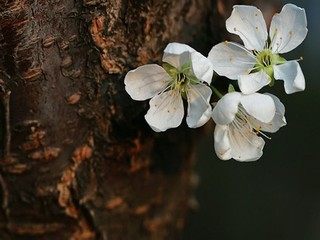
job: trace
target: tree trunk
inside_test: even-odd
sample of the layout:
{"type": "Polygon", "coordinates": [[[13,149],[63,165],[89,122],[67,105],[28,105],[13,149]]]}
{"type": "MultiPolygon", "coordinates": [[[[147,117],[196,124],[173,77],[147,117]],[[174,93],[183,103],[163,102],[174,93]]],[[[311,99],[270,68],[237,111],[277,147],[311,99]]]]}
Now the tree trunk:
{"type": "Polygon", "coordinates": [[[148,102],[134,102],[124,90],[123,78],[128,70],[147,63],[161,61],[163,50],[167,43],[176,41],[189,44],[206,54],[213,43],[218,41],[225,18],[218,19],[217,11],[222,7],[221,1],[201,0],[192,1],[184,0],[135,1],[127,0],[85,0],[81,1],[61,0],[0,0],[0,94],[1,98],[0,125],[1,166],[0,179],[0,239],[179,239],[190,193],[190,182],[194,157],[192,137],[195,133],[184,126],[159,134],[153,132],[144,121],[144,115],[148,107],[148,102]]]}

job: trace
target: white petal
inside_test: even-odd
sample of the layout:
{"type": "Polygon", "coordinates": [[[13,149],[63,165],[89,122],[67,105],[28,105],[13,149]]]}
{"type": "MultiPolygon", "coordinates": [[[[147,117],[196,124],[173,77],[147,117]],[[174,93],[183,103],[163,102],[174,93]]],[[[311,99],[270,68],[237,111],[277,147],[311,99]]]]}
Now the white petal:
{"type": "Polygon", "coordinates": [[[171,79],[167,72],[163,68],[158,65],[154,64],[148,64],[139,67],[135,69],[128,72],[124,80],[126,90],[133,100],[145,100],[151,98],[163,90],[167,85],[171,79]]]}
{"type": "Polygon", "coordinates": [[[243,95],[241,99],[241,103],[247,113],[255,118],[260,121],[266,123],[270,122],[274,117],[276,111],[276,107],[274,101],[272,97],[267,95],[258,93],[254,93],[254,94],[247,95],[243,95]]]}
{"type": "Polygon", "coordinates": [[[173,54],[178,55],[183,53],[184,52],[193,52],[196,50],[191,47],[185,44],[184,44],[173,42],[174,43],[169,43],[164,50],[164,58],[166,54],[173,54]]]}
{"type": "Polygon", "coordinates": [[[252,122],[258,127],[263,131],[272,133],[276,132],[282,127],[286,125],[286,120],[284,116],[285,112],[285,107],[277,97],[271,94],[267,93],[265,94],[269,96],[273,99],[276,109],[275,115],[271,121],[267,123],[263,123],[259,121],[252,119],[252,121],[250,119],[250,122],[252,122]]]}
{"type": "Polygon", "coordinates": [[[289,61],[282,64],[274,66],[274,76],[276,80],[280,79],[284,81],[284,85],[285,91],[288,94],[294,93],[299,91],[303,91],[305,88],[305,79],[302,71],[298,62],[296,61],[289,61]]]}
{"type": "Polygon", "coordinates": [[[226,26],[227,30],[231,33],[237,34],[241,38],[244,43],[245,47],[251,50],[263,50],[266,41],[268,36],[267,31],[266,24],[262,14],[260,10],[253,6],[239,5],[235,5],[233,9],[231,16],[226,20],[226,26]]]}
{"type": "Polygon", "coordinates": [[[183,118],[184,112],[183,104],[181,96],[176,94],[173,90],[170,90],[154,97],[150,101],[150,108],[145,116],[146,120],[152,129],[157,132],[164,131],[170,128],[178,127],[181,123],[183,118]]]}
{"type": "Polygon", "coordinates": [[[222,125],[226,125],[231,123],[234,119],[236,114],[238,111],[238,106],[240,102],[241,97],[241,93],[237,92],[231,92],[233,93],[228,93],[222,97],[214,108],[212,112],[212,117],[216,124],[222,125]]]}
{"type": "Polygon", "coordinates": [[[162,61],[170,64],[175,67],[179,69],[187,62],[191,62],[191,52],[194,52],[195,50],[189,46],[185,44],[177,43],[169,43],[164,50],[164,54],[162,60],[162,61]]]}
{"type": "Polygon", "coordinates": [[[259,137],[254,133],[252,131],[250,132],[246,129],[238,129],[233,127],[229,127],[229,138],[232,158],[236,159],[235,160],[244,162],[249,161],[253,161],[257,160],[261,157],[263,153],[262,151],[265,143],[263,139],[259,137]]]}
{"type": "Polygon", "coordinates": [[[196,85],[190,85],[190,87],[187,94],[188,96],[188,114],[186,119],[187,123],[190,128],[194,128],[199,127],[205,124],[211,117],[211,110],[212,110],[209,102],[212,92],[210,88],[203,84],[198,84],[196,85]]]}
{"type": "Polygon", "coordinates": [[[229,138],[229,129],[228,125],[216,125],[214,132],[214,145],[215,151],[218,157],[222,160],[228,160],[232,158],[231,151],[232,153],[229,138]]]}
{"type": "Polygon", "coordinates": [[[215,151],[218,157],[223,160],[228,160],[233,157],[235,160],[243,162],[252,161],[258,160],[262,155],[263,153],[262,151],[265,143],[262,138],[257,136],[253,133],[244,132],[231,126],[225,125],[216,125],[214,133],[214,143],[215,151]]]}
{"type": "Polygon", "coordinates": [[[247,74],[248,75],[240,75],[238,81],[239,87],[242,93],[247,94],[251,94],[258,91],[259,90],[270,83],[271,79],[264,71],[259,71],[259,72],[247,74]]]}
{"type": "Polygon", "coordinates": [[[201,81],[210,84],[212,79],[213,72],[213,68],[211,62],[204,56],[189,46],[185,44],[175,43],[169,43],[164,51],[163,59],[162,60],[166,62],[179,69],[186,63],[190,62],[191,64],[192,70],[195,76],[201,81]]]}
{"type": "Polygon", "coordinates": [[[238,76],[247,74],[248,69],[252,69],[256,61],[254,56],[242,46],[232,42],[224,42],[218,44],[213,47],[209,53],[208,57],[212,63],[214,71],[218,73],[219,75],[224,76],[231,79],[238,79],[238,76]]]}
{"type": "Polygon", "coordinates": [[[211,61],[207,58],[198,52],[196,51],[192,51],[191,54],[192,69],[194,74],[199,80],[203,82],[208,82],[206,83],[210,84],[212,79],[213,73],[213,67],[211,61]]]}
{"type": "Polygon", "coordinates": [[[288,52],[295,48],[302,43],[306,36],[308,31],[307,26],[307,21],[306,17],[305,10],[296,6],[292,4],[286,4],[282,9],[282,11],[278,14],[274,15],[271,23],[270,30],[270,38],[273,39],[272,44],[272,52],[284,53],[288,52]]]}

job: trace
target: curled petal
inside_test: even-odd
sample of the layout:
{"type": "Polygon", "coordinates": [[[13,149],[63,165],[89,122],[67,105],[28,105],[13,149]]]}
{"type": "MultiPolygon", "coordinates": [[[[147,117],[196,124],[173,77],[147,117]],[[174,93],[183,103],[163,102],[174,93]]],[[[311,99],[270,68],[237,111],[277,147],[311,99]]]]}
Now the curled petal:
{"type": "Polygon", "coordinates": [[[278,14],[274,15],[271,23],[270,30],[270,37],[272,41],[272,51],[279,53],[285,53],[290,51],[295,48],[302,43],[306,36],[308,31],[307,26],[307,21],[305,11],[303,8],[300,8],[295,5],[291,4],[286,4],[282,9],[282,11],[278,14]]]}
{"type": "Polygon", "coordinates": [[[164,63],[165,62],[168,63],[173,66],[179,69],[186,63],[189,62],[191,62],[191,52],[195,52],[195,50],[189,46],[185,44],[177,43],[169,43],[164,50],[164,54],[162,59],[164,63]]]}
{"type": "Polygon", "coordinates": [[[240,129],[232,127],[229,127],[229,138],[230,144],[232,151],[231,155],[235,160],[244,162],[257,160],[261,157],[263,153],[263,149],[265,142],[261,137],[259,137],[253,132],[245,128],[244,129],[240,129]]]}
{"type": "Polygon", "coordinates": [[[258,160],[262,156],[263,152],[262,151],[265,143],[263,139],[255,134],[251,132],[247,132],[247,130],[238,129],[231,126],[225,125],[216,125],[214,135],[215,150],[218,157],[223,160],[228,160],[232,158],[238,161],[245,162],[258,160]]]}
{"type": "Polygon", "coordinates": [[[229,136],[229,129],[228,125],[216,125],[214,132],[214,145],[215,151],[218,157],[222,160],[228,160],[232,158],[232,150],[230,145],[229,136]]]}
{"type": "Polygon", "coordinates": [[[261,12],[259,9],[253,6],[239,5],[235,5],[233,9],[231,16],[227,19],[226,23],[226,27],[229,32],[238,35],[243,41],[246,48],[252,50],[263,50],[268,36],[266,25],[265,21],[261,12]]]}
{"type": "Polygon", "coordinates": [[[252,69],[256,61],[254,56],[242,46],[236,43],[230,42],[225,42],[217,44],[213,47],[209,53],[208,57],[213,64],[213,68],[219,75],[224,76],[231,79],[238,79],[238,75],[246,75],[248,70],[248,69],[252,69]]]}
{"type": "Polygon", "coordinates": [[[259,90],[270,83],[271,79],[264,71],[260,71],[258,72],[252,73],[245,75],[240,75],[238,81],[239,87],[242,93],[247,94],[251,94],[258,91],[259,90]]]}
{"type": "Polygon", "coordinates": [[[236,114],[238,111],[238,106],[240,102],[241,98],[241,93],[237,92],[231,92],[233,93],[228,93],[222,97],[214,108],[212,112],[212,117],[216,124],[222,125],[226,125],[231,123],[234,119],[236,114]]]}
{"type": "Polygon", "coordinates": [[[273,99],[271,96],[263,94],[258,93],[254,93],[254,94],[247,95],[243,95],[241,99],[241,103],[247,113],[255,118],[260,121],[266,123],[270,122],[274,117],[276,110],[275,104],[273,99]]]}
{"type": "Polygon", "coordinates": [[[164,50],[164,55],[163,57],[164,59],[167,54],[172,54],[179,55],[183,53],[184,52],[194,52],[195,50],[191,47],[185,44],[173,42],[171,43],[169,43],[164,50]]]}
{"type": "Polygon", "coordinates": [[[273,132],[271,133],[278,131],[279,129],[287,124],[286,121],[284,114],[285,116],[285,108],[281,101],[277,97],[272,94],[265,94],[268,95],[273,99],[276,109],[275,115],[271,122],[262,128],[262,130],[268,132],[273,132]]]}
{"type": "Polygon", "coordinates": [[[302,71],[298,62],[296,61],[289,61],[282,64],[274,66],[274,76],[276,80],[280,79],[284,81],[284,85],[285,91],[288,94],[294,93],[299,91],[303,91],[305,88],[305,79],[302,71]]]}
{"type": "Polygon", "coordinates": [[[157,132],[166,131],[167,129],[176,127],[180,125],[182,121],[184,113],[183,104],[181,96],[177,94],[174,90],[170,90],[154,97],[150,100],[149,105],[150,103],[150,108],[145,116],[146,120],[152,129],[157,132]]]}
{"type": "Polygon", "coordinates": [[[275,114],[273,118],[270,122],[266,123],[261,122],[256,120],[257,119],[250,119],[250,123],[251,121],[257,127],[263,131],[272,133],[276,132],[282,127],[286,125],[286,120],[284,116],[285,112],[285,107],[277,97],[271,94],[268,93],[264,94],[269,96],[273,99],[276,109],[275,114]]]}
{"type": "Polygon", "coordinates": [[[175,43],[169,43],[165,49],[163,57],[163,61],[166,62],[179,69],[185,64],[189,62],[191,65],[192,70],[195,76],[201,81],[210,84],[212,79],[213,72],[213,68],[211,62],[204,56],[189,46],[185,44],[175,43]]]}
{"type": "Polygon", "coordinates": [[[210,88],[203,84],[198,84],[196,85],[190,85],[190,87],[187,94],[188,100],[188,112],[186,120],[189,127],[194,128],[199,127],[203,125],[210,119],[211,115],[211,110],[212,110],[209,102],[212,92],[210,88]]]}
{"type": "Polygon", "coordinates": [[[167,86],[171,79],[167,72],[163,68],[156,64],[148,64],[139,67],[135,69],[128,72],[124,80],[126,90],[133,100],[145,100],[151,98],[163,90],[167,86]]]}
{"type": "Polygon", "coordinates": [[[198,52],[196,51],[195,51],[191,53],[191,59],[192,69],[194,74],[199,80],[203,82],[208,82],[206,83],[210,84],[212,79],[213,73],[213,67],[211,61],[207,58],[198,52]]]}

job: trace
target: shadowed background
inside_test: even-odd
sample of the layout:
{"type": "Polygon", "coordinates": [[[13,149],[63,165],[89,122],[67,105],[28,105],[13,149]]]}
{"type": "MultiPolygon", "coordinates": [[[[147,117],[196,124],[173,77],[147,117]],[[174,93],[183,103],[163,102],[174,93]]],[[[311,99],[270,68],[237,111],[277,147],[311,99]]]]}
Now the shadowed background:
{"type": "MultiPolygon", "coordinates": [[[[233,160],[227,161],[221,161],[216,157],[213,147],[213,133],[201,143],[198,152],[198,160],[195,169],[200,179],[200,184],[195,190],[195,196],[199,204],[198,209],[189,213],[184,233],[183,240],[199,239],[240,240],[244,239],[275,240],[320,240],[320,158],[318,152],[320,143],[319,139],[320,129],[319,125],[320,109],[320,80],[318,74],[320,68],[318,57],[320,53],[319,40],[320,2],[315,0],[296,1],[289,1],[306,9],[309,31],[305,41],[296,49],[283,56],[289,60],[303,56],[305,60],[300,63],[306,79],[306,88],[304,92],[288,95],[284,94],[283,82],[277,80],[275,88],[266,88],[262,90],[273,93],[279,97],[286,107],[287,126],[275,134],[271,134],[272,140],[267,139],[263,157],[258,161],[250,163],[240,163],[233,160]]],[[[283,5],[290,2],[283,1],[283,5]]]]}

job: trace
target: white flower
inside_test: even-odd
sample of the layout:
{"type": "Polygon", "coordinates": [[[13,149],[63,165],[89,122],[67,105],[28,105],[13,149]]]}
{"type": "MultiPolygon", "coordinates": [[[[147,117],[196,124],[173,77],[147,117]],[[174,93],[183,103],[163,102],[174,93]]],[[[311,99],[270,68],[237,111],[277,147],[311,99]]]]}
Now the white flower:
{"type": "Polygon", "coordinates": [[[240,89],[243,93],[248,94],[253,93],[257,91],[268,84],[273,85],[275,79],[279,79],[284,81],[284,87],[287,94],[305,90],[305,79],[299,64],[296,60],[287,61],[278,54],[288,52],[300,45],[305,38],[307,33],[307,21],[304,9],[298,7],[292,4],[286,4],[280,13],[273,16],[268,35],[266,24],[260,10],[252,6],[234,6],[233,12],[226,22],[227,30],[231,33],[237,34],[244,42],[244,46],[231,42],[220,43],[213,47],[209,54],[209,58],[212,62],[215,70],[218,74],[238,81],[240,89]]]}
{"type": "Polygon", "coordinates": [[[213,73],[212,64],[208,59],[187,45],[178,43],[169,43],[164,51],[163,60],[163,67],[156,64],[148,64],[137,68],[128,72],[125,78],[125,89],[134,100],[145,100],[151,98],[150,103],[150,108],[145,116],[146,120],[153,130],[158,132],[179,126],[181,123],[184,115],[183,98],[187,99],[188,103],[187,116],[186,120],[189,127],[194,128],[199,127],[206,123],[210,118],[211,108],[209,101],[212,93],[211,89],[203,82],[210,84],[213,73]]]}
{"type": "Polygon", "coordinates": [[[267,137],[262,131],[275,133],[281,127],[287,124],[284,116],[285,110],[284,106],[277,97],[273,95],[256,93],[247,95],[237,92],[232,92],[225,95],[219,100],[212,113],[212,117],[216,124],[214,135],[215,150],[219,158],[223,160],[228,160],[232,158],[239,161],[253,161],[258,159],[262,156],[262,152],[265,142],[259,135],[267,137]]]}

